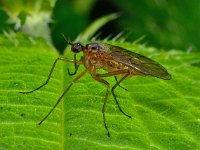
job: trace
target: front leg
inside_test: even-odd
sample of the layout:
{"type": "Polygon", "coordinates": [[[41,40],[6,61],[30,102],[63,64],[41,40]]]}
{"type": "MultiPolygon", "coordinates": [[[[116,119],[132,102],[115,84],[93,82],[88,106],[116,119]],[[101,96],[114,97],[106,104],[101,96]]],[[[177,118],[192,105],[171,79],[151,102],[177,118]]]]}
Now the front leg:
{"type": "Polygon", "coordinates": [[[31,93],[37,90],[38,90],[47,84],[48,84],[49,81],[55,68],[56,65],[59,59],[60,60],[67,62],[79,64],[82,64],[82,61],[77,61],[75,60],[62,57],[58,57],[54,62],[49,73],[48,77],[44,83],[38,87],[30,91],[20,92],[18,93],[26,94],[31,93]]]}
{"type": "MultiPolygon", "coordinates": [[[[69,68],[67,68],[68,72],[68,75],[72,76],[76,74],[79,67],[79,64],[77,64],[76,55],[75,53],[74,55],[74,67],[75,69],[73,73],[70,72],[69,68]]],[[[81,62],[82,57],[80,60],[81,62]]]]}

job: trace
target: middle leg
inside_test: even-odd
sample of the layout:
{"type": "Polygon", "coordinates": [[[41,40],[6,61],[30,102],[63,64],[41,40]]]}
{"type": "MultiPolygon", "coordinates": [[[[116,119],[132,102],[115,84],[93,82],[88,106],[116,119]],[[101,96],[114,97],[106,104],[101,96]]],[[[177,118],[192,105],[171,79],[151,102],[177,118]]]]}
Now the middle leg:
{"type": "Polygon", "coordinates": [[[125,75],[118,81],[117,82],[113,87],[112,86],[111,92],[119,109],[120,111],[121,112],[126,116],[130,118],[131,118],[131,116],[126,114],[121,108],[114,92],[115,88],[120,85],[121,82],[130,75],[130,72],[129,71],[125,69],[126,70],[121,70],[110,72],[103,74],[98,74],[99,77],[106,77],[120,75],[125,75]]]}
{"type": "Polygon", "coordinates": [[[104,100],[104,103],[102,109],[103,118],[104,126],[107,132],[108,137],[110,137],[110,135],[106,122],[105,113],[106,109],[106,105],[108,98],[109,93],[110,85],[106,80],[102,79],[99,77],[94,75],[93,77],[92,75],[93,78],[99,82],[104,83],[102,84],[106,85],[107,88],[104,100]]]}
{"type": "Polygon", "coordinates": [[[124,115],[130,118],[131,118],[131,116],[126,114],[121,108],[118,101],[116,96],[114,92],[115,88],[120,85],[120,83],[130,75],[130,73],[128,73],[123,76],[125,77],[123,77],[118,81],[117,82],[112,88],[111,91],[112,94],[119,109],[124,115]]]}
{"type": "MultiPolygon", "coordinates": [[[[117,70],[119,71],[115,71],[102,74],[92,74],[92,77],[99,82],[100,82],[107,86],[107,90],[105,96],[104,102],[102,110],[103,118],[105,128],[107,131],[108,137],[110,137],[110,135],[106,122],[105,113],[106,109],[106,105],[108,98],[109,91],[110,87],[110,85],[106,80],[102,79],[102,77],[106,77],[118,75],[122,74],[126,74],[125,75],[121,80],[117,81],[117,82],[112,89],[114,92],[114,90],[120,83],[121,82],[130,74],[128,70],[117,70]]],[[[118,106],[118,107],[122,113],[129,117],[131,116],[127,115],[124,113],[119,105],[119,104],[116,98],[115,93],[113,96],[115,97],[115,100],[118,106]]],[[[113,94],[113,92],[111,93],[113,94]]]]}
{"type": "MultiPolygon", "coordinates": [[[[118,86],[127,91],[128,91],[128,90],[119,84],[118,86]]],[[[114,76],[116,82],[118,82],[117,76],[114,76]]]]}

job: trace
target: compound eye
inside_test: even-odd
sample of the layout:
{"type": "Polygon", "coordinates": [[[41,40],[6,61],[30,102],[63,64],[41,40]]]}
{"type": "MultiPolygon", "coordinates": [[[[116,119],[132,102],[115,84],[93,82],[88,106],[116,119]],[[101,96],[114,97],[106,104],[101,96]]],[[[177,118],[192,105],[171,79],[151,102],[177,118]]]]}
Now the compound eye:
{"type": "Polygon", "coordinates": [[[75,43],[72,47],[72,51],[75,53],[79,53],[81,50],[82,52],[84,47],[79,43],[75,43]]]}

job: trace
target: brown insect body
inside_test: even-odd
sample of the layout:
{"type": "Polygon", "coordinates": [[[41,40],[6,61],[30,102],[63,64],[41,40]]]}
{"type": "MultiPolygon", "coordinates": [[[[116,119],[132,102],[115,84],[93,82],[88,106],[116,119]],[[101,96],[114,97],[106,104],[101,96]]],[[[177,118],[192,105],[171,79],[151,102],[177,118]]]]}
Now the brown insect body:
{"type": "Polygon", "coordinates": [[[104,126],[107,132],[108,138],[110,135],[106,122],[105,111],[109,93],[111,92],[118,107],[121,113],[130,118],[132,117],[125,113],[120,106],[116,96],[114,92],[115,88],[119,86],[120,87],[126,90],[126,89],[120,86],[120,83],[128,77],[136,75],[144,76],[148,75],[167,80],[171,79],[170,75],[165,68],[158,63],[146,57],[128,50],[124,49],[120,47],[107,44],[98,43],[96,42],[92,42],[84,46],[79,43],[74,43],[67,42],[72,46],[71,49],[74,54],[74,59],[70,59],[62,57],[57,58],[53,64],[47,79],[43,84],[33,90],[25,92],[19,92],[25,94],[31,93],[38,90],[44,86],[48,83],[50,79],[54,69],[59,59],[66,62],[74,63],[75,70],[71,74],[68,68],[68,75],[76,75],[79,65],[83,64],[86,69],[76,76],[68,86],[61,96],[59,97],[57,101],[49,112],[38,124],[41,125],[48,117],[53,111],[66,94],[70,89],[75,82],[76,82],[88,72],[91,74],[92,78],[106,86],[106,91],[103,105],[102,110],[104,126]],[[104,79],[104,77],[111,77],[111,75],[115,77],[116,82],[110,91],[110,86],[109,82],[104,79]],[[83,55],[80,60],[76,60],[76,54],[82,51],[83,55]],[[101,74],[97,72],[102,68],[108,72],[101,74]],[[122,76],[120,80],[116,80],[118,76],[122,76]]]}
{"type": "Polygon", "coordinates": [[[88,71],[92,74],[95,74],[99,71],[97,70],[103,69],[109,72],[116,71],[118,70],[129,69],[129,67],[121,63],[114,60],[109,54],[104,47],[100,47],[96,46],[96,44],[99,45],[98,43],[91,43],[87,45],[83,51],[83,62],[88,71]]]}
{"type": "Polygon", "coordinates": [[[120,70],[124,70],[126,69],[130,71],[130,75],[140,75],[144,76],[148,75],[167,80],[168,80],[172,77],[170,75],[165,68],[158,63],[142,55],[127,50],[120,47],[114,46],[112,45],[99,43],[95,42],[90,42],[92,43],[87,44],[83,51],[83,62],[88,71],[90,71],[91,74],[96,73],[99,69],[103,69],[109,72],[120,70]]]}

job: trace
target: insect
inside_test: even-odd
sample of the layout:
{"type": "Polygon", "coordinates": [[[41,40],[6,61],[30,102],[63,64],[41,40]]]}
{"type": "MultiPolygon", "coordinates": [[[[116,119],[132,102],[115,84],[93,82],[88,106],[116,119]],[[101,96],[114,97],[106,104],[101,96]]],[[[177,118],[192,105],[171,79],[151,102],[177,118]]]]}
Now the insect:
{"type": "Polygon", "coordinates": [[[25,94],[31,93],[38,90],[44,86],[48,83],[50,79],[54,69],[58,61],[63,61],[73,63],[75,68],[72,74],[68,68],[68,75],[75,75],[80,65],[85,65],[85,70],[75,77],[54,105],[49,112],[38,124],[41,125],[47,118],[52,112],[59,103],[64,96],[70,89],[75,82],[76,82],[88,72],[89,72],[92,78],[97,81],[105,85],[106,87],[106,91],[103,104],[102,111],[103,120],[104,126],[107,132],[108,137],[110,137],[110,133],[107,126],[105,114],[106,109],[106,105],[110,89],[116,103],[121,113],[130,118],[132,117],[125,113],[120,106],[114,91],[115,91],[116,87],[120,86],[120,83],[128,77],[131,76],[151,76],[166,80],[170,80],[171,76],[163,66],[156,62],[144,56],[120,47],[102,43],[95,42],[91,42],[85,46],[79,43],[74,43],[68,42],[71,46],[71,50],[74,54],[74,59],[70,59],[62,57],[57,58],[54,62],[51,69],[47,79],[43,84],[33,90],[25,92],[19,92],[25,94]],[[109,82],[104,79],[104,77],[109,77],[114,75],[116,82],[112,88],[110,86],[109,82]],[[76,54],[80,52],[84,53],[80,60],[77,60],[76,54]],[[104,69],[107,73],[100,74],[98,70],[104,69]],[[118,81],[117,77],[121,77],[118,81]]]}

